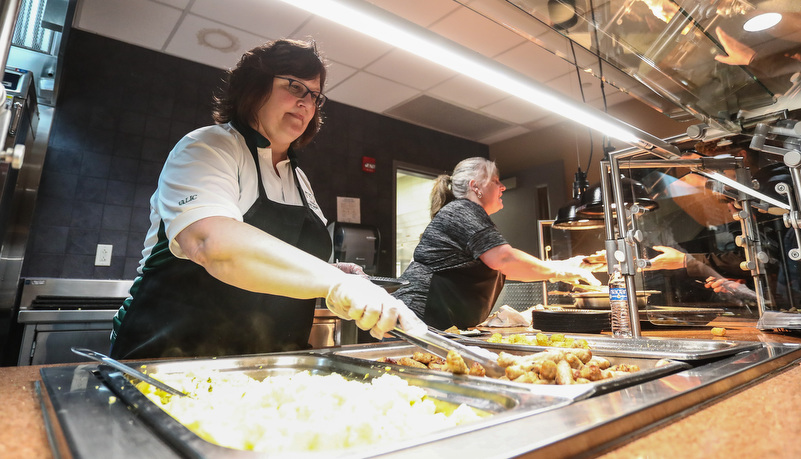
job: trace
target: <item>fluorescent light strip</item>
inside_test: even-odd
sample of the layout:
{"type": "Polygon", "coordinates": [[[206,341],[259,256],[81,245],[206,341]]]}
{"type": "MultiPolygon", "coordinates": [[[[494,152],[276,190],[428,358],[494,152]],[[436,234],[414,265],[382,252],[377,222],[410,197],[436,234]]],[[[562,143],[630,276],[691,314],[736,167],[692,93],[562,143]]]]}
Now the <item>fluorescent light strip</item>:
{"type": "Polygon", "coordinates": [[[427,36],[432,33],[423,28],[412,30],[417,26],[411,23],[402,24],[396,17],[378,17],[389,14],[376,7],[363,2],[357,6],[350,0],[281,0],[287,3],[352,29],[441,65],[547,110],[565,117],[627,143],[637,145],[638,137],[616,123],[610,121],[604,112],[595,113],[585,107],[559,95],[549,88],[540,88],[527,79],[517,77],[507,69],[477,53],[455,49],[458,45],[446,43],[440,36],[436,38],[427,36]],[[370,8],[376,8],[374,15],[363,11],[370,8]]]}

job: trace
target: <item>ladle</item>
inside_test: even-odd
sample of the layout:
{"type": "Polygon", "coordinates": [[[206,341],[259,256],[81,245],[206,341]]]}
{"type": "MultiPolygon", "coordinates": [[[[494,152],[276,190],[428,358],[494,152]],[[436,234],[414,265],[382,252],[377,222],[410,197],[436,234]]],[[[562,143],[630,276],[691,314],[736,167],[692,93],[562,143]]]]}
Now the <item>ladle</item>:
{"type": "Polygon", "coordinates": [[[70,347],[73,353],[83,356],[112,367],[128,375],[154,386],[171,394],[181,396],[189,396],[189,395],[172,387],[133,368],[103,354],[86,348],[70,347]]]}

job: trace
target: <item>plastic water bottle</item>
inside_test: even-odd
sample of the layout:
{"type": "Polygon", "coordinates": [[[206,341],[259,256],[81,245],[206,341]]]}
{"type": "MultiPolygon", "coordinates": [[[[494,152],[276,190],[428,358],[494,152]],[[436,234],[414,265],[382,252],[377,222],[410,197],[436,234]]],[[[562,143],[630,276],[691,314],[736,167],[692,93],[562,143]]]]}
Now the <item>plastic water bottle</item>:
{"type": "Polygon", "coordinates": [[[620,270],[619,266],[616,266],[608,284],[609,292],[609,302],[611,310],[611,321],[613,336],[617,338],[628,338],[633,336],[632,331],[625,280],[620,270]]]}

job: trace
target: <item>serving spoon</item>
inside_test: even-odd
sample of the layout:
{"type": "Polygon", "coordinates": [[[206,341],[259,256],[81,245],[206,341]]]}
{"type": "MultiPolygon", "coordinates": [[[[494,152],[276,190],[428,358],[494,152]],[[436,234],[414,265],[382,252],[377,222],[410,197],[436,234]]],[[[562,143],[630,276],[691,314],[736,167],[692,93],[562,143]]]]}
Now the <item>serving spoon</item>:
{"type": "Polygon", "coordinates": [[[189,395],[170,386],[135,369],[101,353],[85,348],[71,347],[71,351],[76,354],[80,355],[112,367],[128,375],[154,386],[171,394],[180,396],[189,397],[189,395]]]}

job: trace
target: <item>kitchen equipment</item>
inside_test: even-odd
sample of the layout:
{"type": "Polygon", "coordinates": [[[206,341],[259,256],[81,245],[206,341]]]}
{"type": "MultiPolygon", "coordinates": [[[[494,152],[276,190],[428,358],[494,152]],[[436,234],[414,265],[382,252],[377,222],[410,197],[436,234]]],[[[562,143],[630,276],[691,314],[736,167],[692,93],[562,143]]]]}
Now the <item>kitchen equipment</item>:
{"type": "Polygon", "coordinates": [[[330,262],[350,262],[361,266],[366,274],[373,275],[377,273],[380,247],[380,233],[377,227],[368,225],[342,222],[333,222],[328,225],[328,230],[333,242],[333,252],[330,262]]]}
{"type": "Polygon", "coordinates": [[[454,351],[460,354],[466,362],[478,363],[484,367],[486,374],[492,377],[500,377],[505,375],[505,370],[497,364],[497,357],[493,357],[491,353],[483,352],[479,349],[471,348],[456,342],[424,326],[420,326],[411,330],[404,331],[397,327],[390,333],[394,336],[427,350],[432,353],[438,356],[446,359],[449,351],[454,351]]]}
{"type": "Polygon", "coordinates": [[[158,380],[138,371],[133,368],[107,356],[98,352],[93,351],[89,349],[72,347],[71,350],[75,354],[86,357],[109,366],[141,381],[145,382],[173,395],[184,396],[188,395],[158,380]]]}
{"type": "MultiPolygon", "coordinates": [[[[609,294],[606,292],[574,292],[571,295],[575,301],[576,307],[584,309],[610,309],[609,300],[609,294]]],[[[650,290],[645,291],[637,291],[637,304],[640,309],[645,309],[648,303],[648,298],[652,295],[660,293],[661,292],[650,290]]]]}
{"type": "Polygon", "coordinates": [[[51,112],[42,109],[40,124],[40,111],[31,72],[21,69],[6,67],[2,84],[5,92],[2,102],[3,107],[0,125],[2,132],[0,146],[2,152],[0,160],[0,274],[0,365],[12,365],[17,361],[16,340],[19,336],[19,327],[16,323],[16,309],[19,299],[17,295],[28,235],[33,218],[34,205],[44,162],[51,112]]]}
{"type": "Polygon", "coordinates": [[[70,363],[81,360],[69,350],[74,346],[105,352],[110,348],[110,335],[112,327],[112,320],[128,294],[133,281],[113,280],[46,278],[24,278],[21,283],[19,296],[20,300],[17,322],[22,326],[22,338],[19,343],[17,365],[35,365],[57,363],[70,363]]]}
{"type": "Polygon", "coordinates": [[[391,293],[393,292],[402,286],[409,284],[408,280],[397,278],[384,277],[376,276],[370,276],[369,279],[371,282],[383,288],[388,292],[391,293]]]}
{"type": "MultiPolygon", "coordinates": [[[[699,361],[724,357],[764,347],[764,343],[727,340],[717,340],[650,338],[616,338],[609,336],[573,334],[564,334],[565,339],[585,340],[592,351],[599,353],[604,356],[665,358],[686,361],[699,361]]],[[[493,343],[474,338],[463,338],[461,342],[472,345],[480,346],[489,350],[506,350],[518,352],[529,352],[550,349],[552,347],[522,344],[515,344],[493,343]]],[[[532,333],[524,333],[522,335],[535,335],[532,333]]]]}
{"type": "MultiPolygon", "coordinates": [[[[209,369],[240,371],[257,378],[300,371],[324,374],[334,371],[350,378],[368,379],[385,372],[395,374],[426,390],[430,396],[455,401],[461,400],[495,414],[472,425],[433,433],[409,442],[378,445],[358,456],[365,457],[392,453],[393,457],[449,456],[472,457],[479,451],[489,451],[496,455],[552,455],[555,447],[571,456],[578,456],[590,450],[598,451],[620,439],[621,433],[637,432],[689,410],[697,409],[698,404],[751,384],[754,380],[793,364],[799,357],[799,346],[774,343],[746,343],[752,347],[740,347],[727,340],[646,340],[651,348],[635,340],[617,340],[610,337],[594,337],[593,343],[610,349],[609,353],[595,350],[605,357],[614,355],[615,343],[641,358],[670,358],[657,352],[661,350],[680,351],[681,355],[702,357],[691,368],[619,389],[613,393],[576,400],[555,395],[554,388],[572,392],[571,396],[583,397],[584,391],[593,390],[591,385],[550,386],[530,385],[525,392],[517,388],[522,385],[471,377],[459,378],[433,371],[410,368],[399,371],[384,363],[368,361],[371,356],[409,353],[413,345],[396,342],[299,353],[174,361],[148,362],[148,370],[162,373],[209,369]]],[[[84,365],[48,367],[41,370],[41,394],[45,420],[56,456],[100,457],[112,451],[126,459],[195,457],[220,458],[265,456],[261,454],[216,447],[190,433],[148,400],[119,373],[112,379],[106,377],[111,369],[92,362],[84,365]],[[128,394],[141,398],[129,400],[128,394]]],[[[509,353],[527,352],[519,346],[506,346],[509,353]]],[[[322,452],[307,457],[331,457],[322,452]]]]}
{"type": "MultiPolygon", "coordinates": [[[[91,457],[87,453],[108,439],[114,439],[123,431],[126,438],[113,440],[131,447],[122,447],[118,444],[104,451],[122,451],[120,457],[175,457],[238,458],[265,457],[264,453],[235,450],[215,445],[197,436],[150,401],[121,374],[100,364],[95,371],[92,367],[74,368],[49,368],[42,377],[47,393],[52,395],[53,415],[59,418],[59,425],[75,457],[91,457]],[[87,413],[96,410],[96,400],[106,403],[94,416],[87,413]],[[131,444],[129,434],[140,440],[131,444]],[[109,396],[115,397],[115,403],[109,403],[109,396]],[[160,450],[166,445],[166,455],[160,450]],[[97,415],[103,417],[99,424],[97,415]]],[[[452,375],[422,375],[418,373],[395,371],[380,363],[346,358],[323,352],[299,352],[295,353],[174,361],[148,362],[148,369],[154,373],[164,374],[214,370],[222,372],[239,372],[258,380],[271,376],[289,375],[304,371],[322,375],[336,373],[348,379],[366,382],[387,373],[395,375],[424,390],[428,397],[451,404],[466,404],[491,415],[476,422],[402,441],[387,441],[367,447],[347,450],[347,457],[372,457],[416,444],[433,442],[453,435],[475,430],[566,405],[573,399],[561,395],[537,394],[507,386],[484,383],[464,378],[457,386],[452,375]]],[[[331,457],[331,450],[299,455],[301,457],[331,457]]]]}
{"type": "Polygon", "coordinates": [[[536,310],[532,310],[532,328],[543,331],[552,332],[593,333],[599,333],[606,330],[610,330],[610,311],[592,310],[568,309],[555,310],[553,309],[536,310]]]}
{"type": "MultiPolygon", "coordinates": [[[[625,364],[638,366],[640,370],[608,379],[567,385],[551,384],[538,384],[510,381],[506,378],[499,380],[488,377],[472,376],[468,379],[477,379],[501,387],[512,387],[518,390],[528,391],[542,395],[546,394],[568,398],[574,401],[581,400],[661,377],[691,367],[685,362],[669,361],[651,356],[644,358],[633,355],[623,356],[610,355],[602,351],[592,351],[593,355],[608,360],[611,365],[625,364]]],[[[418,348],[406,344],[392,345],[383,344],[349,349],[342,349],[333,351],[337,356],[374,361],[385,359],[399,359],[403,357],[411,358],[418,348]]],[[[489,343],[475,345],[475,349],[504,351],[521,356],[539,353],[547,349],[535,349],[521,350],[519,346],[512,346],[494,343],[490,347],[489,343]]],[[[433,374],[440,371],[406,366],[400,366],[403,370],[433,374]]],[[[569,353],[570,349],[561,348],[569,353]]]]}

